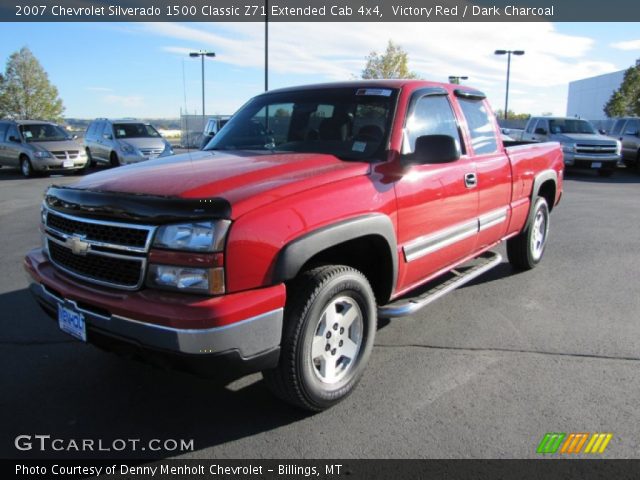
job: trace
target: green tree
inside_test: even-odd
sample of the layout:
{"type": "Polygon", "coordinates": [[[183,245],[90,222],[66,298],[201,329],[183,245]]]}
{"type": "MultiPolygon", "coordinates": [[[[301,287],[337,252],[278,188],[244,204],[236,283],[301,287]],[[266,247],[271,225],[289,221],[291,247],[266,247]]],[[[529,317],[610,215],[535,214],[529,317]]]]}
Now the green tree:
{"type": "Polygon", "coordinates": [[[604,107],[605,114],[609,117],[632,116],[640,115],[640,65],[638,61],[636,66],[632,66],[625,72],[622,84],[618,90],[614,91],[609,100],[604,107]]]}
{"type": "Polygon", "coordinates": [[[415,72],[409,70],[408,65],[408,54],[402,47],[389,40],[386,50],[383,54],[379,54],[373,50],[366,58],[366,64],[361,74],[361,79],[412,79],[419,78],[415,72]]]}
{"type": "Polygon", "coordinates": [[[0,83],[0,115],[16,119],[36,119],[54,121],[59,121],[64,110],[63,101],[59,98],[57,88],[51,84],[47,74],[33,54],[26,46],[12,54],[7,61],[4,78],[0,83]]]}
{"type": "MultiPolygon", "coordinates": [[[[508,119],[511,120],[528,120],[531,116],[531,114],[527,113],[516,113],[509,109],[508,114],[508,119]]],[[[498,109],[494,112],[496,117],[501,119],[504,118],[504,112],[502,109],[498,109]]]]}

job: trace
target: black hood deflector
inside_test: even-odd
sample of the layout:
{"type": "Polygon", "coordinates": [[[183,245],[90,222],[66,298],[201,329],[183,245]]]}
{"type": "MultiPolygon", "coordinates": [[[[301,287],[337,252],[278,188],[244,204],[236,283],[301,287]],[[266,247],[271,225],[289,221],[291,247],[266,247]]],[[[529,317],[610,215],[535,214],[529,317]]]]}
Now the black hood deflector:
{"type": "Polygon", "coordinates": [[[97,219],[114,219],[149,224],[157,224],[184,221],[211,219],[229,219],[231,215],[231,206],[228,201],[222,198],[194,199],[133,194],[129,193],[99,191],[79,189],[61,186],[52,186],[45,192],[45,203],[50,208],[65,213],[82,217],[89,217],[97,219]]]}

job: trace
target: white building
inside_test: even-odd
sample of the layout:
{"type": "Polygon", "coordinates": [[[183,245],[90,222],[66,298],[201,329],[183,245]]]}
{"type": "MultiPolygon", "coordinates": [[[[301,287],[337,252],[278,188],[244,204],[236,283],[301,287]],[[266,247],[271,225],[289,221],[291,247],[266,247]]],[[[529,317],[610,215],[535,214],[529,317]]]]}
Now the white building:
{"type": "Polygon", "coordinates": [[[569,83],[567,107],[567,116],[576,116],[590,120],[603,120],[607,118],[603,109],[614,91],[620,87],[626,70],[621,70],[616,72],[583,79],[575,81],[569,83]]]}

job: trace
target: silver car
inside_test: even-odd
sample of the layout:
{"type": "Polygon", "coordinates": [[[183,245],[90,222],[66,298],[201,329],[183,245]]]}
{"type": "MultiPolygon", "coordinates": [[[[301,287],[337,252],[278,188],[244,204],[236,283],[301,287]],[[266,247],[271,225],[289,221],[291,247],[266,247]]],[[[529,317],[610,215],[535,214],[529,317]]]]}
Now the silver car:
{"type": "Polygon", "coordinates": [[[92,163],[105,163],[115,166],[128,164],[173,154],[172,147],[151,124],[137,120],[125,119],[121,120],[95,119],[89,126],[85,134],[84,143],[86,152],[92,163]]]}
{"type": "Polygon", "coordinates": [[[19,168],[25,177],[29,177],[38,172],[74,171],[82,171],[88,164],[87,156],[81,144],[61,127],[53,123],[41,121],[27,120],[8,121],[0,121],[0,166],[5,166],[19,168]]]}

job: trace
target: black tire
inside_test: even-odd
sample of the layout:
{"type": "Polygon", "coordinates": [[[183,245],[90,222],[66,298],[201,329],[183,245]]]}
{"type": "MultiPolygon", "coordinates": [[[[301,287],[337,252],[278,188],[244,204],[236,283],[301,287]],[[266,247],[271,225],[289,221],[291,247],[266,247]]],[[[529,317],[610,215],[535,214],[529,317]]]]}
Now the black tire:
{"type": "Polygon", "coordinates": [[[377,314],[374,294],[369,283],[362,273],[350,267],[333,265],[315,268],[300,275],[288,289],[279,366],[274,369],[263,371],[265,382],[275,395],[296,407],[315,412],[325,410],[347,397],[361,379],[373,346],[377,322],[377,314]],[[313,355],[322,350],[322,355],[313,355]],[[350,361],[348,355],[353,355],[350,361]]]}
{"type": "Polygon", "coordinates": [[[88,168],[96,166],[96,161],[93,159],[90,148],[87,147],[85,150],[86,150],[87,158],[87,164],[85,168],[88,168]]]}
{"type": "Polygon", "coordinates": [[[20,170],[24,178],[30,178],[34,176],[34,173],[33,168],[29,159],[30,158],[24,157],[26,156],[21,156],[20,159],[20,170]]]}
{"type": "Polygon", "coordinates": [[[513,268],[517,270],[529,270],[533,268],[541,261],[548,237],[549,227],[549,208],[546,199],[542,197],[537,197],[534,202],[534,206],[524,229],[521,233],[507,241],[507,257],[513,268]],[[538,224],[539,215],[543,216],[544,226],[542,227],[538,224]],[[536,239],[534,243],[534,235],[536,235],[536,239]]]}
{"type": "Polygon", "coordinates": [[[113,167],[117,167],[121,165],[120,159],[115,151],[112,151],[110,155],[110,165],[113,167]]]}
{"type": "Polygon", "coordinates": [[[599,176],[607,178],[612,176],[614,173],[615,169],[613,168],[602,168],[598,170],[598,174],[599,176]]]}

